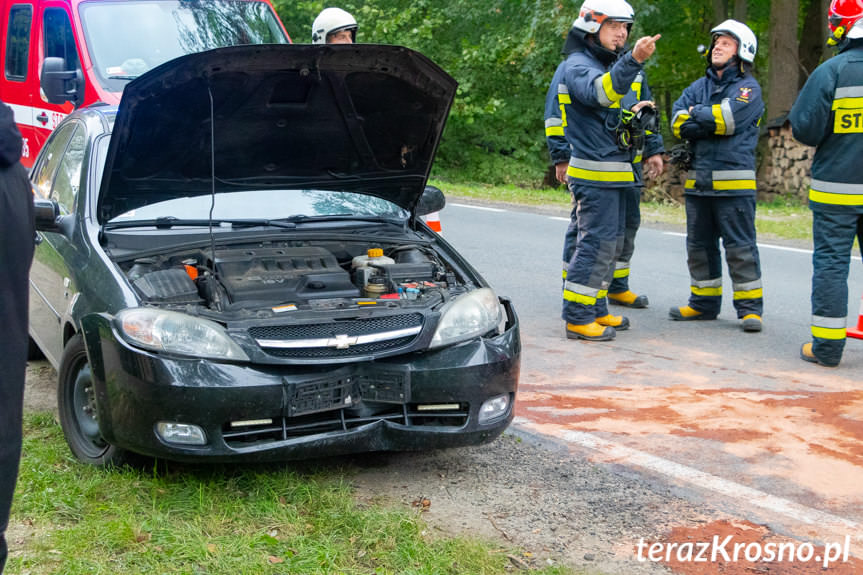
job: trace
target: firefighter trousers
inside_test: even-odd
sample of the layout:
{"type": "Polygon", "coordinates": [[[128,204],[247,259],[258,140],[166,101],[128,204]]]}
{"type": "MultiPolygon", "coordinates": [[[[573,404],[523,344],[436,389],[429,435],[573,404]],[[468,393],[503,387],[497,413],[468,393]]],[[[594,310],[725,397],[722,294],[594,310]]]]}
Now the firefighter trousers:
{"type": "Polygon", "coordinates": [[[845,346],[848,305],[848,278],[854,238],[858,238],[863,254],[863,213],[837,213],[818,211],[813,211],[813,238],[814,244],[811,301],[812,318],[811,329],[813,340],[813,353],[824,362],[834,364],[840,361],[845,346]]]}
{"type": "Polygon", "coordinates": [[[763,315],[763,293],[759,253],[756,241],[755,220],[755,198],[751,196],[706,196],[687,194],[685,198],[687,222],[687,249],[688,265],[691,281],[690,307],[707,315],[717,315],[721,309],[722,289],[722,264],[719,243],[721,238],[733,288],[733,303],[739,319],[750,314],[763,315]]]}
{"type": "Polygon", "coordinates": [[[606,296],[613,277],[616,259],[623,250],[626,203],[623,198],[627,188],[604,188],[574,184],[570,187],[575,201],[571,214],[570,228],[577,226],[575,246],[568,263],[564,285],[562,318],[568,323],[585,326],[608,313],[606,296]]]}
{"type": "MultiPolygon", "coordinates": [[[[622,251],[616,259],[613,279],[608,290],[612,294],[625,292],[629,290],[630,263],[635,247],[635,238],[641,222],[640,210],[641,192],[640,186],[623,190],[623,200],[625,204],[625,224],[622,251]]],[[[578,223],[576,219],[571,217],[571,221],[567,230],[564,241],[563,258],[563,279],[566,280],[568,267],[577,242],[578,232],[578,223]]]]}

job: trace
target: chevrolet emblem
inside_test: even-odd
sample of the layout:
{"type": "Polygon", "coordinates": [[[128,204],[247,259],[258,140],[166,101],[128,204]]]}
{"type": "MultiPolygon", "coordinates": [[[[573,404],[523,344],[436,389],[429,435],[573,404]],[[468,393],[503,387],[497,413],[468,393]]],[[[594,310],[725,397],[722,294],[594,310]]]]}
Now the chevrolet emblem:
{"type": "Polygon", "coordinates": [[[352,345],[356,344],[358,338],[354,337],[351,337],[346,334],[338,334],[328,340],[327,345],[329,347],[334,347],[337,349],[348,349],[352,345]]]}

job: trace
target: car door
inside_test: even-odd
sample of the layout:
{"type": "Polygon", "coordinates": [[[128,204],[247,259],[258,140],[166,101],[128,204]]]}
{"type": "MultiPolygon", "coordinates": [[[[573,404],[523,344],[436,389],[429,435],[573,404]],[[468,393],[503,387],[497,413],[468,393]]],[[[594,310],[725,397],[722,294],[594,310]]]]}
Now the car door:
{"type": "MultiPolygon", "coordinates": [[[[64,320],[77,292],[69,270],[72,265],[80,265],[82,247],[75,245],[75,238],[80,238],[82,234],[69,234],[71,238],[59,233],[38,232],[36,248],[30,274],[30,334],[54,366],[58,366],[63,347],[64,320]]],[[[59,206],[61,216],[74,220],[87,137],[84,123],[70,122],[56,131],[48,141],[31,174],[35,195],[56,201],[59,206]]]]}

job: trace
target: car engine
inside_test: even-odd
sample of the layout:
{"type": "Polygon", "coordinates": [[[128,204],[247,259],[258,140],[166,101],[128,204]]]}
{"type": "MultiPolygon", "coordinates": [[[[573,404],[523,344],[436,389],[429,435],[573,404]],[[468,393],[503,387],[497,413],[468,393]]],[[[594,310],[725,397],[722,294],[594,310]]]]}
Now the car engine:
{"type": "Polygon", "coordinates": [[[420,300],[429,292],[439,294],[441,290],[463,290],[454,273],[431,248],[418,245],[392,245],[379,249],[386,257],[369,259],[367,264],[360,267],[351,266],[355,258],[373,249],[369,244],[295,245],[273,243],[264,245],[219,247],[213,253],[208,249],[197,249],[156,256],[137,258],[120,266],[145,304],[172,307],[202,306],[213,311],[224,312],[242,309],[269,309],[282,305],[300,305],[342,299],[382,299],[411,301],[420,300]]]}

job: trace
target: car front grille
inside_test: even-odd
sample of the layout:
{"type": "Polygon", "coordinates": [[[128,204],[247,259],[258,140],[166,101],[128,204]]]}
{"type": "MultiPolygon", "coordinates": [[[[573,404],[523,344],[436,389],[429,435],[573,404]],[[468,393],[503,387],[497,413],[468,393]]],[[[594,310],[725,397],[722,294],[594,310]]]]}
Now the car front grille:
{"type": "Polygon", "coordinates": [[[356,320],[336,321],[320,324],[300,324],[269,326],[257,326],[249,329],[249,334],[261,347],[266,353],[274,357],[303,359],[322,358],[342,358],[383,352],[408,346],[422,330],[423,314],[413,313],[356,320]]]}
{"type": "Polygon", "coordinates": [[[460,404],[444,411],[421,411],[417,404],[404,404],[370,403],[366,402],[362,409],[348,408],[296,417],[276,417],[258,421],[226,423],[222,430],[223,439],[229,447],[240,449],[246,447],[263,445],[311,435],[335,432],[346,432],[364,425],[380,421],[385,421],[409,427],[436,428],[452,430],[462,428],[468,423],[469,408],[468,404],[460,404]]]}

